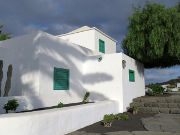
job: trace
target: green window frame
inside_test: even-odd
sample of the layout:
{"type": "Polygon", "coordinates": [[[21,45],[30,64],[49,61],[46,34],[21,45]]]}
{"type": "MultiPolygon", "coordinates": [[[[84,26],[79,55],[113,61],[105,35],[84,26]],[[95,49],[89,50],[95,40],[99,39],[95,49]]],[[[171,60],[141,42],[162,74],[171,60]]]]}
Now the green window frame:
{"type": "Polygon", "coordinates": [[[66,69],[54,67],[54,78],[53,76],[54,79],[53,84],[54,90],[69,90],[69,69],[66,69]]]}
{"type": "Polygon", "coordinates": [[[105,42],[103,40],[99,39],[99,52],[105,53],[105,42]]]}
{"type": "Polygon", "coordinates": [[[135,82],[135,74],[134,70],[129,70],[129,81],[131,82],[135,82]]]}

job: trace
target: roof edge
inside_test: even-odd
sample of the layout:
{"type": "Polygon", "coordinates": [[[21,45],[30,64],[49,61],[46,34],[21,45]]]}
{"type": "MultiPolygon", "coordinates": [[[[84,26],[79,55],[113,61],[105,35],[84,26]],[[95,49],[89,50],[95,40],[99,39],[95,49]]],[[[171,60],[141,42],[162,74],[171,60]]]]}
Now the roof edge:
{"type": "Polygon", "coordinates": [[[83,30],[78,32],[68,33],[63,34],[59,35],[56,36],[60,37],[73,34],[82,32],[91,30],[95,30],[101,33],[102,34],[115,42],[117,42],[117,41],[103,32],[97,28],[95,27],[91,27],[93,28],[89,28],[88,30],[83,30]]]}

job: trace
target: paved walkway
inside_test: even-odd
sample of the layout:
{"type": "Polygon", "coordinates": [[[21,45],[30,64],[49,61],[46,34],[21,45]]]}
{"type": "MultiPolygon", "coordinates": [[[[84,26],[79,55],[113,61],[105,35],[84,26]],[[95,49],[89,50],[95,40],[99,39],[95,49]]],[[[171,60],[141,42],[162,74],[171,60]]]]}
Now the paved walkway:
{"type": "Polygon", "coordinates": [[[164,114],[160,113],[162,114],[158,114],[152,117],[147,118],[143,118],[142,121],[142,123],[147,130],[150,131],[166,132],[176,132],[180,133],[180,114],[164,114]]]}

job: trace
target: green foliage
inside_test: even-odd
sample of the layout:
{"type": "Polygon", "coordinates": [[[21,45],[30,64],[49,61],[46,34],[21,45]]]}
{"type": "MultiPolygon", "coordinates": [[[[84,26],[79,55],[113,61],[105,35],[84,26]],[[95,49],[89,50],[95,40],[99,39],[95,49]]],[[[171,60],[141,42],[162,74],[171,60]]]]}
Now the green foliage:
{"type": "Polygon", "coordinates": [[[148,89],[148,94],[149,96],[153,96],[154,94],[152,90],[150,89],[148,89]]]}
{"type": "Polygon", "coordinates": [[[164,91],[164,89],[161,85],[157,84],[149,84],[149,86],[148,87],[152,89],[152,93],[154,93],[151,95],[163,95],[164,91]]]}
{"type": "Polygon", "coordinates": [[[167,91],[168,92],[172,92],[172,89],[171,88],[167,88],[166,92],[167,91]]]}
{"type": "Polygon", "coordinates": [[[3,28],[3,25],[0,25],[0,41],[7,40],[5,39],[9,39],[12,38],[8,35],[12,35],[10,33],[6,34],[2,33],[1,29],[3,28]]]}
{"type": "Polygon", "coordinates": [[[178,91],[180,91],[180,88],[178,88],[178,91]]]}
{"type": "Polygon", "coordinates": [[[82,104],[86,103],[87,99],[90,95],[90,93],[88,92],[85,93],[82,103],[84,103],[82,104]]]}
{"type": "Polygon", "coordinates": [[[126,114],[118,114],[114,117],[118,120],[128,120],[129,118],[130,117],[126,114]]]}
{"type": "Polygon", "coordinates": [[[102,121],[100,122],[105,123],[110,123],[114,121],[115,117],[115,115],[113,114],[107,114],[105,115],[104,116],[104,117],[102,121]]]}
{"type": "Polygon", "coordinates": [[[136,104],[133,105],[133,110],[138,111],[139,110],[139,106],[136,104]]]}
{"type": "Polygon", "coordinates": [[[178,64],[180,63],[180,3],[178,6],[167,8],[163,5],[159,4],[153,4],[149,2],[148,1],[144,7],[145,8],[137,7],[139,8],[134,7],[134,11],[133,15],[129,18],[129,24],[128,28],[129,32],[123,41],[123,48],[128,55],[136,59],[144,64],[146,68],[159,67],[167,67],[178,64]]]}
{"type": "Polygon", "coordinates": [[[7,104],[4,105],[3,109],[7,110],[6,111],[7,114],[9,110],[14,111],[16,110],[19,105],[18,101],[14,99],[10,100],[9,100],[7,104]]]}
{"type": "Polygon", "coordinates": [[[62,108],[64,106],[63,103],[60,102],[58,105],[58,108],[62,108]]]}

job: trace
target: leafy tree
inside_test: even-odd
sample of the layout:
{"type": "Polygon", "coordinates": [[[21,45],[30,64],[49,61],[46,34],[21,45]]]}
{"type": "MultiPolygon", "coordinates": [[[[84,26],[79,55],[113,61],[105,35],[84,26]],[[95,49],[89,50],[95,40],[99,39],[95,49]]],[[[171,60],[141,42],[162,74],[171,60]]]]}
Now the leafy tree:
{"type": "Polygon", "coordinates": [[[123,41],[123,48],[127,54],[128,55],[143,63],[146,68],[161,67],[169,67],[178,64],[180,64],[180,3],[176,6],[175,7],[167,8],[163,5],[159,4],[155,4],[148,2],[147,2],[144,7],[145,8],[137,7],[139,8],[134,7],[134,11],[133,15],[129,18],[129,23],[128,28],[129,32],[123,41]]]}
{"type": "Polygon", "coordinates": [[[9,39],[12,38],[8,36],[11,35],[10,33],[6,34],[2,33],[2,30],[1,30],[3,27],[3,25],[0,25],[0,41],[7,40],[5,39],[9,39]]]}

